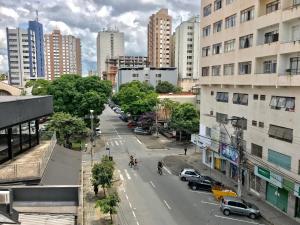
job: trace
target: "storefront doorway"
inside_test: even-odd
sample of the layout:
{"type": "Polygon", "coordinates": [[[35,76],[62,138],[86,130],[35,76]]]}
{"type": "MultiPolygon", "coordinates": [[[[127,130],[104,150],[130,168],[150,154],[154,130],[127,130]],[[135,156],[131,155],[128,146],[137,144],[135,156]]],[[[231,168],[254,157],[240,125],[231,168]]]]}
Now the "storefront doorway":
{"type": "Polygon", "coordinates": [[[268,182],[267,185],[267,189],[266,200],[270,203],[278,208],[284,212],[287,212],[288,202],[288,191],[282,188],[275,186],[268,182]]]}

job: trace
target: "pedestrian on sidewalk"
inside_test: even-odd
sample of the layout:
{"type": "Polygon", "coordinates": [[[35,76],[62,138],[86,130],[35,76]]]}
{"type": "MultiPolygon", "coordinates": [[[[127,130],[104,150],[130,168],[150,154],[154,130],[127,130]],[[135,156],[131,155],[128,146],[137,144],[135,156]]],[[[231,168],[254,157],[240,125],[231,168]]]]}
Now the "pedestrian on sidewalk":
{"type": "Polygon", "coordinates": [[[98,192],[98,185],[94,183],[93,184],[95,196],[97,196],[98,192]]]}
{"type": "Polygon", "coordinates": [[[187,152],[187,148],[185,146],[184,151],[185,156],[187,152]]]}

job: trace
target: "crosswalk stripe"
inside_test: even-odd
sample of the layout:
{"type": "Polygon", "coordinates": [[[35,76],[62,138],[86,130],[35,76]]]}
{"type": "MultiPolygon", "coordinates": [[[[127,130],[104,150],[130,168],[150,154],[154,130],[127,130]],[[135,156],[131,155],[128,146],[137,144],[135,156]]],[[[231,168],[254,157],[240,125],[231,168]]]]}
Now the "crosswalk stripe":
{"type": "Polygon", "coordinates": [[[126,175],[129,181],[130,179],[131,181],[131,178],[126,168],[125,170],[124,170],[126,175]]]}
{"type": "Polygon", "coordinates": [[[118,147],[119,145],[119,144],[116,140],[115,143],[118,147]]]}

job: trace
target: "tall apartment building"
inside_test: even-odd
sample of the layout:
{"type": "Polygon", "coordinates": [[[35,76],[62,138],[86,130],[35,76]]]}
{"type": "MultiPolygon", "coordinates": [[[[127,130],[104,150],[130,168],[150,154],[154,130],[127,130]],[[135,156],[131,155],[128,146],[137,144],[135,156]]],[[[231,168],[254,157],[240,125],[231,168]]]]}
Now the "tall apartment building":
{"type": "Polygon", "coordinates": [[[224,173],[229,177],[237,181],[238,172],[239,154],[235,147],[234,141],[230,142],[227,132],[234,137],[236,133],[229,119],[237,117],[245,117],[247,122],[243,124],[243,146],[245,158],[242,168],[241,175],[243,187],[296,219],[300,218],[300,150],[300,26],[300,0],[295,0],[247,0],[201,0],[201,27],[202,35],[200,44],[202,49],[200,82],[201,86],[201,110],[200,133],[201,142],[206,146],[203,152],[203,163],[224,173]]]}
{"type": "Polygon", "coordinates": [[[52,80],[59,77],[64,74],[75,74],[82,75],[81,52],[81,46],[80,39],[75,37],[71,35],[62,35],[60,30],[53,30],[53,32],[45,35],[44,39],[45,43],[45,59],[46,75],[47,79],[52,80]]]}
{"type": "Polygon", "coordinates": [[[8,63],[9,71],[8,82],[12,85],[22,87],[24,87],[26,80],[44,79],[45,75],[44,70],[43,38],[43,25],[37,21],[29,21],[29,25],[27,29],[16,28],[14,29],[6,28],[7,36],[8,63]]]}
{"type": "Polygon", "coordinates": [[[200,61],[200,26],[199,17],[193,17],[188,20],[181,23],[175,30],[175,66],[178,70],[179,86],[183,88],[183,91],[190,91],[194,85],[198,82],[199,77],[200,61]]]}
{"type": "Polygon", "coordinates": [[[97,39],[97,66],[98,74],[101,78],[106,68],[106,64],[105,64],[107,59],[115,58],[124,55],[124,33],[117,30],[108,29],[103,31],[98,32],[97,39]]]}
{"type": "Polygon", "coordinates": [[[156,14],[152,14],[149,19],[148,28],[148,43],[147,48],[148,58],[151,66],[158,68],[161,67],[170,67],[171,63],[171,58],[170,41],[172,29],[172,17],[168,13],[168,9],[160,9],[156,14]]]}

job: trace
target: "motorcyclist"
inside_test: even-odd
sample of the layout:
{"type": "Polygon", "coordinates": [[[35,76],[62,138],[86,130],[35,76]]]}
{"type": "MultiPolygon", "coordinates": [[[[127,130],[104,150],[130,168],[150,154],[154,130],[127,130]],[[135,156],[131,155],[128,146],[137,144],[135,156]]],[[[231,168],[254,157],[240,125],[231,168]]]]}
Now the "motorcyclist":
{"type": "Polygon", "coordinates": [[[157,165],[158,173],[161,174],[162,174],[163,163],[160,161],[159,160],[157,165]]]}
{"type": "Polygon", "coordinates": [[[130,166],[131,168],[134,164],[134,159],[133,155],[130,155],[129,167],[130,166]]]}

